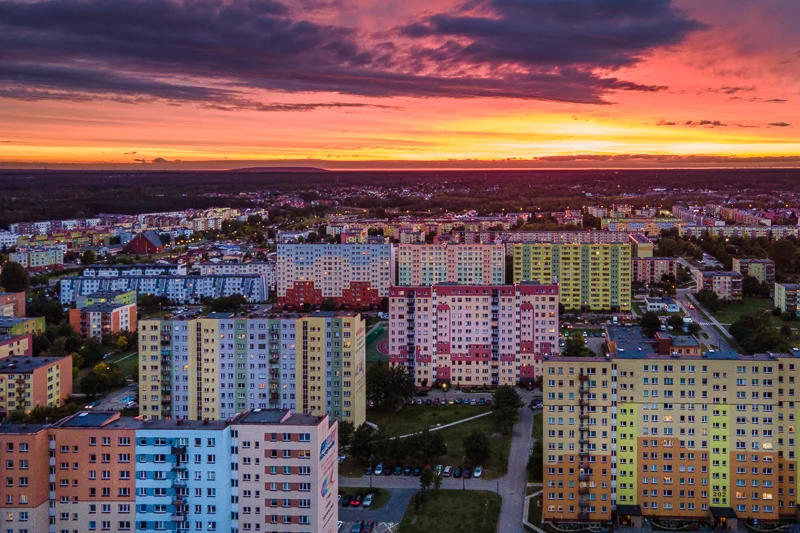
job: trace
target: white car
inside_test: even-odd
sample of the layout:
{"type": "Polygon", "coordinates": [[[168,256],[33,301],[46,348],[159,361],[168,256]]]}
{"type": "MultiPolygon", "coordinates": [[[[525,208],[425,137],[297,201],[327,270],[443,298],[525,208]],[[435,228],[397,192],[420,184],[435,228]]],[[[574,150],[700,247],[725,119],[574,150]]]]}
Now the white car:
{"type": "Polygon", "coordinates": [[[343,454],[340,454],[338,457],[338,463],[341,464],[346,460],[347,456],[343,454]]]}
{"type": "Polygon", "coordinates": [[[446,466],[443,471],[443,477],[450,477],[452,469],[452,467],[450,466],[446,466]]]}
{"type": "Polygon", "coordinates": [[[340,531],[342,529],[343,523],[342,521],[338,521],[337,530],[338,531],[340,531]]]}
{"type": "Polygon", "coordinates": [[[475,478],[480,478],[482,475],[482,467],[480,466],[476,466],[473,472],[472,476],[475,478]]]}
{"type": "Polygon", "coordinates": [[[382,475],[384,470],[384,467],[383,463],[379,463],[375,468],[373,473],[377,476],[382,475]]]}
{"type": "Polygon", "coordinates": [[[362,507],[370,507],[372,503],[374,496],[373,494],[368,494],[364,499],[362,503],[362,507]]]}

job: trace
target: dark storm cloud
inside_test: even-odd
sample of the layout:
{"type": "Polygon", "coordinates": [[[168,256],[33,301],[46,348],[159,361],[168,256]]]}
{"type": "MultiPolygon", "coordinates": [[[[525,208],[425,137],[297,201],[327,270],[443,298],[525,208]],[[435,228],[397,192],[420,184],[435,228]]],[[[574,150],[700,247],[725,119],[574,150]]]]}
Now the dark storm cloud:
{"type": "Polygon", "coordinates": [[[782,122],[775,122],[769,123],[770,126],[777,127],[787,127],[791,126],[791,124],[784,122],[780,121],[782,122]]]}
{"type": "Polygon", "coordinates": [[[35,2],[1,2],[0,11],[0,97],[30,100],[49,99],[91,100],[101,98],[136,104],[154,100],[177,104],[191,102],[214,109],[232,110],[295,111],[360,105],[331,103],[275,104],[261,101],[257,90],[303,93],[314,91],[373,97],[497,97],[602,104],[616,91],[660,91],[665,86],[640,84],[597,73],[633,64],[650,50],[680,42],[687,34],[703,27],[671,6],[670,0],[472,0],[454,12],[432,15],[401,27],[390,39],[362,34],[358,29],[303,20],[306,11],[336,9],[338,1],[306,0],[298,11],[277,0],[44,0],[35,2]]]}
{"type": "Polygon", "coordinates": [[[769,99],[764,101],[767,103],[784,103],[788,102],[788,100],[786,99],[773,98],[775,99],[769,99]]]}
{"type": "Polygon", "coordinates": [[[724,123],[718,120],[698,120],[676,121],[659,120],[655,125],[662,126],[678,126],[701,127],[713,128],[722,127],[754,128],[758,128],[760,126],[752,125],[748,125],[740,123],[724,123]]]}

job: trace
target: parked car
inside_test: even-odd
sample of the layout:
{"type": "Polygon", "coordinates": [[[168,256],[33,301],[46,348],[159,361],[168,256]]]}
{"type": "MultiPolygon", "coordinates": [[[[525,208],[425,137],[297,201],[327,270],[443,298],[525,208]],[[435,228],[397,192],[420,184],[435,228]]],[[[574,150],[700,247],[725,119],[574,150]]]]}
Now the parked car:
{"type": "Polygon", "coordinates": [[[485,403],[486,406],[490,406],[492,405],[492,401],[491,399],[487,399],[485,403]]]}
{"type": "Polygon", "coordinates": [[[351,501],[351,506],[353,507],[357,507],[361,505],[362,497],[361,495],[355,495],[351,501]]]}
{"type": "Polygon", "coordinates": [[[477,406],[477,400],[473,398],[470,402],[471,405],[473,406],[477,406]]]}
{"type": "Polygon", "coordinates": [[[433,405],[439,405],[440,401],[439,398],[434,398],[432,402],[433,405]]]}
{"type": "Polygon", "coordinates": [[[361,533],[362,529],[362,527],[360,522],[358,522],[354,524],[351,529],[351,533],[361,533]]]}
{"type": "Polygon", "coordinates": [[[437,475],[441,475],[443,470],[443,466],[441,465],[436,465],[434,471],[437,475]]]}
{"type": "Polygon", "coordinates": [[[421,468],[419,467],[415,467],[413,470],[413,475],[418,477],[419,476],[421,475],[421,468]]]}
{"type": "Polygon", "coordinates": [[[383,463],[379,463],[375,468],[373,473],[375,474],[373,475],[382,475],[383,473],[384,467],[383,463]]]}
{"type": "Polygon", "coordinates": [[[443,477],[450,477],[452,472],[452,467],[450,466],[445,466],[442,473],[443,477]]]}
{"type": "Polygon", "coordinates": [[[361,533],[371,533],[375,527],[377,522],[373,521],[369,521],[364,523],[364,526],[361,533]]]}
{"type": "Polygon", "coordinates": [[[486,399],[485,398],[481,398],[478,400],[478,404],[482,406],[485,405],[486,401],[486,399]]]}
{"type": "Polygon", "coordinates": [[[125,409],[131,409],[136,407],[139,405],[134,401],[128,401],[124,406],[125,409]]]}
{"type": "Polygon", "coordinates": [[[460,467],[456,467],[454,471],[453,476],[455,478],[461,478],[462,474],[462,470],[460,467]]]}
{"type": "Polygon", "coordinates": [[[338,521],[337,527],[337,531],[341,531],[343,524],[343,522],[342,521],[338,521]]]}
{"type": "Polygon", "coordinates": [[[408,476],[412,474],[412,469],[410,466],[406,466],[403,472],[404,476],[408,476]]]}
{"type": "Polygon", "coordinates": [[[415,404],[415,402],[414,398],[410,398],[407,403],[409,406],[410,404],[410,406],[415,404]]]}
{"type": "Polygon", "coordinates": [[[453,405],[455,404],[455,400],[451,398],[448,402],[448,405],[453,405]]]}
{"type": "Polygon", "coordinates": [[[373,472],[372,467],[368,466],[365,471],[365,475],[370,476],[368,475],[372,475],[373,472]]]}
{"type": "Polygon", "coordinates": [[[362,507],[370,507],[372,503],[374,498],[374,494],[368,494],[364,499],[362,503],[362,507]]]}
{"type": "Polygon", "coordinates": [[[342,507],[349,507],[351,503],[351,496],[349,495],[344,495],[342,498],[341,503],[342,507]]]}
{"type": "Polygon", "coordinates": [[[423,403],[424,403],[422,398],[417,398],[416,402],[416,405],[423,405],[423,403]]]}
{"type": "Polygon", "coordinates": [[[463,475],[464,479],[470,479],[471,475],[471,471],[469,468],[465,468],[463,472],[463,475]]]}
{"type": "Polygon", "coordinates": [[[457,405],[461,405],[462,403],[462,399],[458,398],[455,400],[455,404],[457,405]]]}
{"type": "Polygon", "coordinates": [[[430,405],[432,404],[432,400],[430,399],[426,399],[424,403],[426,404],[424,405],[430,405]]]}
{"type": "Polygon", "coordinates": [[[396,466],[394,470],[394,475],[398,476],[403,474],[403,468],[400,466],[396,466]]]}
{"type": "Polygon", "coordinates": [[[338,457],[338,463],[341,464],[346,460],[347,456],[343,454],[340,454],[338,457]]]}
{"type": "Polygon", "coordinates": [[[480,466],[476,466],[473,473],[473,477],[476,478],[481,478],[482,474],[482,467],[480,466]]]}
{"type": "Polygon", "coordinates": [[[384,475],[387,476],[391,476],[393,472],[394,469],[391,467],[386,467],[384,470],[384,475]]]}

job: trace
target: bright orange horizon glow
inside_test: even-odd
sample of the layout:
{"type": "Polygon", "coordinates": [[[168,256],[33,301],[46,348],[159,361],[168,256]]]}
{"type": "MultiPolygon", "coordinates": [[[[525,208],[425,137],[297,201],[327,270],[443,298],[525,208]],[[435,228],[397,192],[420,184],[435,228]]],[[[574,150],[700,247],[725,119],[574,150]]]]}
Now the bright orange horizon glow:
{"type": "MultiPolygon", "coordinates": [[[[646,154],[656,156],[714,156],[748,158],[800,157],[800,35],[793,26],[799,6],[780,0],[705,0],[701,2],[682,0],[671,3],[708,27],[690,33],[680,43],[649,50],[640,60],[616,69],[598,67],[591,72],[637,84],[664,87],[653,91],[611,90],[604,96],[609,105],[504,97],[497,98],[403,95],[359,96],[338,91],[273,91],[249,89],[252,99],[290,105],[332,101],[353,107],[322,107],[299,111],[241,109],[231,110],[189,102],[176,104],[159,101],[128,103],[111,99],[31,99],[11,97],[0,90],[0,166],[8,167],[18,163],[71,164],[150,164],[155,160],[166,160],[177,169],[186,162],[221,161],[295,161],[312,160],[336,162],[420,162],[455,160],[497,161],[555,156],[646,154]]],[[[429,5],[415,0],[391,8],[376,0],[354,0],[360,10],[346,13],[324,10],[312,16],[317,23],[339,24],[371,32],[388,32],[402,21],[418,19],[429,5]]],[[[457,2],[446,0],[440,4],[451,7],[457,2]]]]}

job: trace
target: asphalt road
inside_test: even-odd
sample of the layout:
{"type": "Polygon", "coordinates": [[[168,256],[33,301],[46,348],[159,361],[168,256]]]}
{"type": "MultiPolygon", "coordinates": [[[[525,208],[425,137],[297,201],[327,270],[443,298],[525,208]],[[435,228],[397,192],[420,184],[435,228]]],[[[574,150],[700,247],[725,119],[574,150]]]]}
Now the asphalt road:
{"type": "Polygon", "coordinates": [[[413,495],[418,491],[419,487],[418,478],[414,478],[417,482],[417,488],[400,488],[391,490],[391,496],[387,504],[379,509],[373,509],[342,507],[339,508],[339,520],[345,522],[354,522],[364,520],[372,520],[377,522],[398,523],[401,521],[407,507],[413,495]]]}
{"type": "MultiPolygon", "coordinates": [[[[683,309],[687,316],[700,326],[701,330],[708,336],[708,339],[700,339],[705,344],[712,344],[718,346],[720,350],[726,351],[735,349],[728,340],[727,335],[727,330],[714,319],[710,321],[700,312],[698,303],[689,299],[689,295],[694,290],[690,289],[677,289],[677,300],[683,309]],[[717,325],[724,333],[721,334],[714,326],[717,325]],[[693,310],[690,306],[694,306],[693,310]]],[[[712,316],[707,310],[705,315],[712,316]]]]}
{"type": "MultiPolygon", "coordinates": [[[[468,480],[451,478],[445,478],[441,488],[455,490],[485,490],[499,493],[502,498],[502,506],[497,531],[504,533],[524,533],[522,521],[526,491],[526,468],[530,452],[534,413],[527,406],[533,394],[527,391],[520,391],[524,405],[518,412],[519,417],[513,431],[507,474],[496,480],[478,479],[472,478],[468,480]]],[[[372,476],[373,486],[390,489],[394,500],[396,490],[404,498],[407,493],[412,494],[420,489],[419,477],[409,476],[372,476]]],[[[379,511],[368,511],[340,508],[340,519],[345,522],[359,520],[374,520],[382,522],[392,522],[392,520],[384,520],[379,511]],[[360,513],[354,517],[352,513],[360,513]]],[[[369,475],[359,477],[339,477],[339,487],[363,487],[370,486],[369,475]]],[[[395,513],[401,504],[403,513],[411,496],[407,499],[399,500],[398,508],[393,508],[391,513],[395,513]]],[[[447,393],[459,397],[472,397],[477,395],[456,392],[447,393]]]]}

